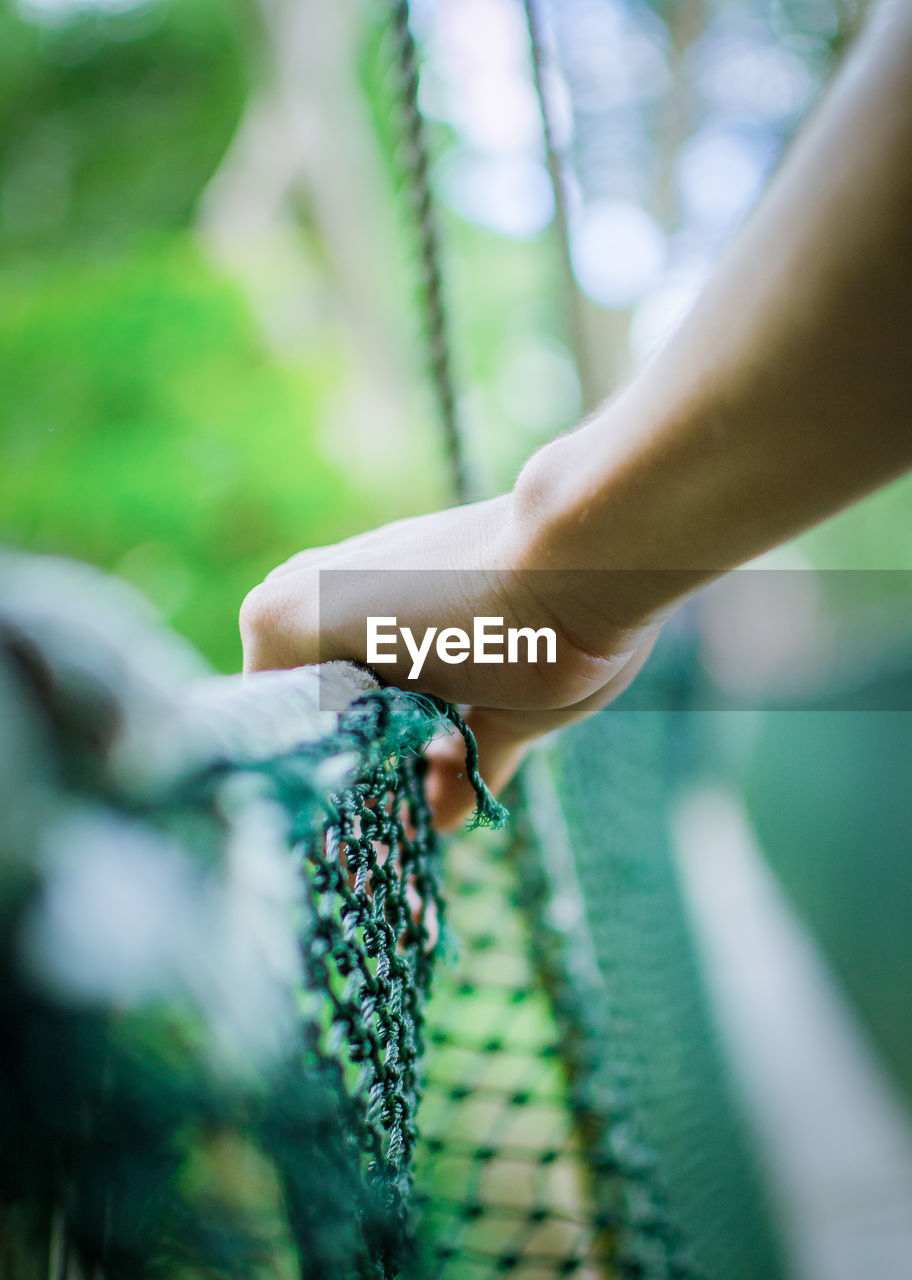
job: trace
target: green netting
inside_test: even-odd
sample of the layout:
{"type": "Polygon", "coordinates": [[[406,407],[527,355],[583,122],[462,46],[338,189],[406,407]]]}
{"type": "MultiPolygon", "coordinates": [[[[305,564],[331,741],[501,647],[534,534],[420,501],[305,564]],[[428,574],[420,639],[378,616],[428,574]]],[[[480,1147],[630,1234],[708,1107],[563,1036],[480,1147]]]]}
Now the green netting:
{"type": "MultiPolygon", "coordinates": [[[[94,572],[18,558],[5,565],[0,630],[4,826],[0,846],[0,1199],[4,1276],[303,1275],[317,1277],[390,1276],[409,1260],[408,1212],[422,1043],[422,1010],[443,910],[437,888],[439,852],[422,791],[420,749],[449,713],[441,704],[386,689],[349,668],[186,683],[192,660],[94,572]]],[[[478,783],[482,819],[499,811],[478,783]]]]}
{"type": "Polygon", "coordinates": [[[662,655],[616,706],[562,735],[528,782],[541,875],[537,896],[545,928],[544,962],[563,1024],[574,1085],[573,1097],[588,1130],[597,1204],[619,1213],[618,1256],[620,1274],[660,1276],[696,1273],[721,1280],[734,1276],[768,1280],[781,1270],[762,1185],[709,1015],[670,852],[669,813],[688,733],[686,666],[662,655]],[[569,928],[556,917],[553,902],[562,895],[569,928]]]}
{"type": "MultiPolygon", "coordinates": [[[[422,793],[420,748],[453,712],[439,703],[386,689],[344,665],[239,681],[200,678],[197,663],[94,572],[16,559],[3,572],[0,887],[0,1273],[21,1280],[35,1276],[435,1277],[444,1280],[489,1276],[774,1277],[778,1270],[758,1184],[709,1024],[668,850],[666,820],[675,767],[670,751],[685,717],[624,706],[575,729],[530,762],[509,840],[466,837],[454,846],[441,896],[439,850],[422,793]],[[424,1004],[437,951],[448,954],[424,1025],[424,1004]]],[[[477,775],[482,816],[498,816],[477,775]]]]}
{"type": "MultiPolygon", "coordinates": [[[[714,1037],[674,876],[666,824],[674,786],[673,742],[685,730],[688,664],[676,657],[664,665],[653,663],[623,704],[573,731],[526,768],[509,866],[512,887],[491,864],[450,886],[465,949],[455,977],[445,979],[434,1010],[424,1153],[423,1267],[429,1275],[457,1278],[512,1273],[530,1277],[572,1274],[667,1278],[775,1277],[781,1271],[760,1184],[714,1037]]],[[[408,2],[392,4],[407,147],[406,183],[413,197],[427,289],[422,301],[433,375],[457,490],[463,493],[465,471],[455,424],[439,265],[408,2]]],[[[541,14],[527,2],[530,45],[558,211],[557,228],[565,237],[560,162],[552,149],[549,110],[542,84],[541,14]]],[[[571,314],[575,311],[576,286],[568,273],[571,314]]]]}
{"type": "Polygon", "coordinates": [[[443,969],[428,1009],[428,1051],[425,1095],[422,1101],[417,1180],[425,1274],[447,1280],[511,1273],[534,1276],[606,1274],[597,1264],[608,1261],[609,1249],[593,1204],[579,1127],[569,1106],[561,1046],[547,992],[539,981],[528,946],[528,931],[518,895],[515,859],[509,847],[462,841],[453,848],[446,876],[447,899],[460,950],[457,964],[443,969]]]}
{"type": "MultiPolygon", "coordinates": [[[[909,1017],[909,974],[912,969],[912,862],[907,853],[912,825],[912,791],[907,784],[912,766],[912,722],[908,715],[881,711],[846,710],[835,690],[830,703],[765,712],[757,717],[741,784],[750,815],[763,849],[778,878],[821,943],[859,1013],[910,1099],[912,1095],[912,1021],[909,1017]]],[[[883,705],[909,706],[910,671],[887,670],[875,676],[884,690],[883,705]]]]}
{"type": "Polygon", "coordinates": [[[666,1277],[777,1277],[781,1270],[760,1180],[714,1035],[677,886],[669,844],[668,817],[688,733],[686,664],[661,660],[640,689],[618,707],[560,737],[528,762],[515,802],[511,838],[494,849],[459,845],[447,865],[449,913],[461,941],[458,963],[441,973],[428,1011],[429,1047],[418,1166],[426,1274],[446,1280],[497,1275],[666,1277]]]}

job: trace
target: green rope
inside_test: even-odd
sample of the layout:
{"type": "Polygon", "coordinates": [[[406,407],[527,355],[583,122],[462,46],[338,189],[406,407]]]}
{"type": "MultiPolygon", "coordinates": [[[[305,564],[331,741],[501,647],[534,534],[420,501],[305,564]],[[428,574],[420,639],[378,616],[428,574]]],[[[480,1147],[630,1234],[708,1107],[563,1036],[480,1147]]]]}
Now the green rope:
{"type": "Polygon", "coordinates": [[[431,700],[439,710],[442,717],[454,727],[463,737],[466,750],[466,775],[476,797],[476,809],[466,825],[469,830],[485,827],[498,829],[504,826],[509,817],[509,810],[491,793],[480,772],[478,748],[474,734],[455,706],[433,696],[431,700]]]}
{"type": "Polygon", "coordinates": [[[432,383],[434,387],[454,497],[458,503],[468,500],[470,488],[464,441],[459,422],[450,348],[449,330],[444,303],[443,273],[440,262],[440,248],[429,176],[429,160],[424,120],[418,105],[419,80],[416,45],[410,26],[410,8],[408,0],[393,0],[390,11],[399,77],[399,102],[402,119],[402,143],[403,177],[409,190],[421,263],[421,299],[425,320],[432,383]]]}

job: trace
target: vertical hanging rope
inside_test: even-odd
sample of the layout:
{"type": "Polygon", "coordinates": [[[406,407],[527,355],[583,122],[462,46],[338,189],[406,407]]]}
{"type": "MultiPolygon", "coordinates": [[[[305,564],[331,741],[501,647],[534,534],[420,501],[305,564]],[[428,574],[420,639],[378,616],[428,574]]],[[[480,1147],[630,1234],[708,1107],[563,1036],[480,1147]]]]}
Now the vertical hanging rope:
{"type": "Polygon", "coordinates": [[[544,53],[543,32],[538,6],[542,0],[523,0],[529,39],[534,84],[539,106],[549,174],[555,200],[555,229],[558,241],[564,286],[566,317],[568,332],[581,389],[584,411],[589,412],[600,398],[586,339],[585,319],[582,308],[582,300],[572,266],[566,199],[560,158],[556,150],[549,102],[544,82],[544,53]]]}
{"type": "Polygon", "coordinates": [[[444,306],[439,244],[428,172],[429,164],[424,124],[418,104],[418,72],[415,42],[410,28],[408,0],[393,0],[391,14],[400,82],[403,128],[404,175],[413,206],[422,269],[421,290],[429,350],[430,370],[439,412],[454,499],[462,503],[470,496],[464,445],[458,418],[446,314],[444,306]]]}

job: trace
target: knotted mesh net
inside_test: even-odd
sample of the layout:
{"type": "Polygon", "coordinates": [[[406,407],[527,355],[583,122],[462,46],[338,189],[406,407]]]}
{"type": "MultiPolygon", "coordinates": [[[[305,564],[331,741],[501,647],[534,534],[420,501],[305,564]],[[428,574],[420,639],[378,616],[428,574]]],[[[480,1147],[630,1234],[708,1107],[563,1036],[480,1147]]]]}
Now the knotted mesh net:
{"type": "MultiPolygon", "coordinates": [[[[0,744],[5,821],[0,844],[0,1002],[0,1210],[4,1276],[230,1275],[393,1276],[411,1264],[409,1207],[423,1043],[422,1013],[444,915],[439,889],[440,850],[423,793],[421,749],[437,729],[460,718],[441,703],[388,690],[352,667],[312,669],[250,680],[199,678],[199,662],[117,585],[80,566],[15,558],[3,565],[0,660],[4,707],[0,744]]],[[[500,820],[469,756],[482,821],[500,820]]]]}
{"type": "MultiPolygon", "coordinates": [[[[587,724],[529,764],[508,837],[463,836],[443,859],[424,796],[422,748],[436,730],[465,728],[445,704],[384,688],[355,668],[334,665],[250,679],[201,678],[199,661],[108,580],[80,567],[18,558],[4,565],[0,638],[2,830],[0,834],[0,1263],[9,1277],[247,1276],[472,1278],[489,1276],[774,1277],[778,1268],[755,1172],[712,1033],[669,859],[665,822],[676,715],[627,708],[587,724]],[[611,785],[595,794],[587,774],[594,760],[611,785]]],[[[502,819],[467,752],[482,821],[502,819]]]]}

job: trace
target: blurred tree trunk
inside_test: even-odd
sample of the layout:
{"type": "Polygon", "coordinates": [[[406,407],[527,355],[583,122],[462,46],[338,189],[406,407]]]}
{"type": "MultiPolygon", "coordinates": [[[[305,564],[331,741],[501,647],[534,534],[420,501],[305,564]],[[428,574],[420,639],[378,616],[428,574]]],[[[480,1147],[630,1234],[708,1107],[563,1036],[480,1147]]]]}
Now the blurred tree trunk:
{"type": "Polygon", "coordinates": [[[436,442],[432,428],[411,433],[421,408],[415,389],[422,371],[422,352],[415,353],[418,324],[408,309],[414,292],[414,271],[356,73],[363,9],[353,0],[257,0],[266,44],[266,78],[249,104],[236,137],[205,196],[201,212],[201,230],[219,260],[240,275],[273,348],[288,355],[310,344],[324,345],[329,324],[348,349],[350,386],[326,431],[333,452],[371,475],[376,463],[407,451],[432,464],[436,442]]]}

